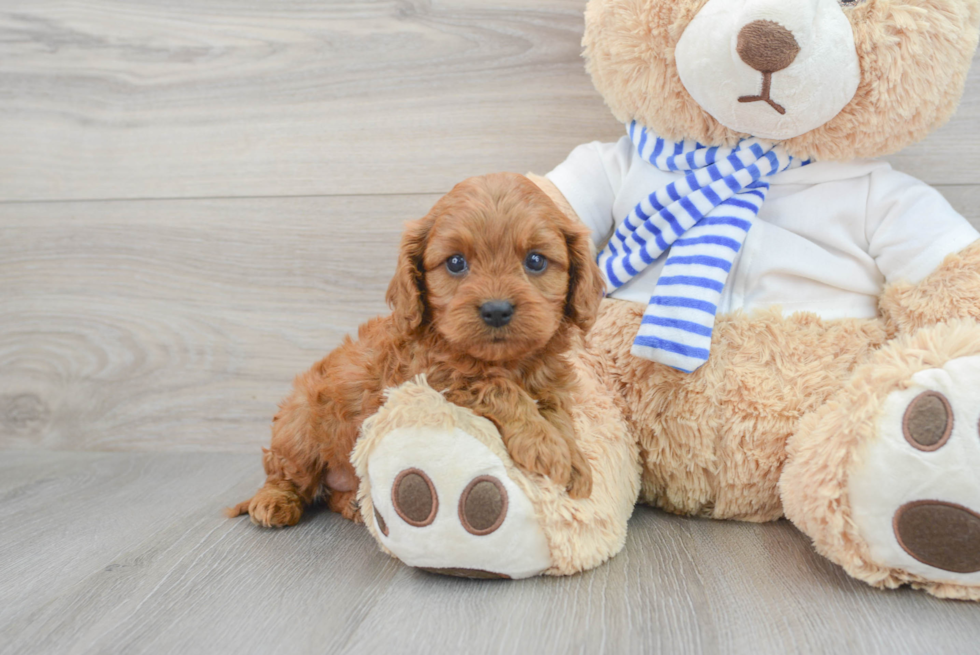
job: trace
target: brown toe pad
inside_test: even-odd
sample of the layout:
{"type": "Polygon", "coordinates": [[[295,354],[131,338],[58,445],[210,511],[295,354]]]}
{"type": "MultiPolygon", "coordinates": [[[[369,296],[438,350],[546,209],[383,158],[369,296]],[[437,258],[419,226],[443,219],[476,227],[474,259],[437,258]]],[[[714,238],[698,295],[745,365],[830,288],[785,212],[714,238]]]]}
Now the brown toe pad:
{"type": "Polygon", "coordinates": [[[907,503],[899,508],[893,518],[893,529],[900,545],[912,557],[930,566],[956,573],[971,573],[980,571],[980,514],[963,506],[943,501],[923,500],[907,503]]]}
{"type": "Polygon", "coordinates": [[[392,503],[396,512],[401,519],[410,525],[417,527],[423,527],[429,525],[434,521],[438,508],[438,497],[434,486],[430,478],[421,470],[414,468],[410,468],[399,473],[395,479],[392,488],[392,503]]]}
{"type": "Polygon", "coordinates": [[[952,431],[953,423],[953,413],[949,402],[943,394],[933,391],[926,391],[914,398],[905,412],[903,420],[903,430],[906,440],[916,449],[929,452],[937,450],[946,444],[952,431]]]}
{"type": "Polygon", "coordinates": [[[493,476],[483,475],[472,480],[463,491],[460,497],[458,512],[461,525],[470,533],[477,536],[490,534],[499,528],[506,518],[508,506],[508,497],[507,492],[500,480],[493,476]]]}

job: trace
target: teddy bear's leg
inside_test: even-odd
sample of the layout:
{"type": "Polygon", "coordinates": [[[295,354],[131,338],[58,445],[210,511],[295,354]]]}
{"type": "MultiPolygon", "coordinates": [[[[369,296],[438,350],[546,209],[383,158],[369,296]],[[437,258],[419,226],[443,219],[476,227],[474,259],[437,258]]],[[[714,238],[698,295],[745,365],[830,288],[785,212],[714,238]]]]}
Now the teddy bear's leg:
{"type": "Polygon", "coordinates": [[[610,397],[580,363],[584,380],[573,413],[579,446],[593,468],[594,484],[590,498],[575,501],[560,487],[544,476],[524,473],[513,464],[496,428],[487,420],[449,402],[422,381],[409,382],[391,391],[382,409],[366,422],[352,458],[361,482],[358,497],[366,525],[383,549],[408,565],[446,574],[468,577],[521,578],[541,574],[567,575],[596,566],[620,551],[639,488],[639,466],[636,446],[610,397]]]}
{"type": "Polygon", "coordinates": [[[786,515],[814,540],[817,550],[846,569],[852,575],[879,587],[894,587],[908,583],[942,597],[980,600],[980,356],[980,325],[969,318],[925,328],[894,340],[857,367],[847,385],[825,405],[804,417],[788,445],[788,459],[779,484],[786,515]]]}
{"type": "Polygon", "coordinates": [[[739,314],[717,317],[709,361],[691,375],[632,355],[630,351],[646,306],[624,300],[606,299],[595,326],[588,336],[588,350],[615,388],[640,445],[643,468],[640,500],[673,513],[759,522],[778,519],[783,515],[777,485],[785,459],[787,438],[794,432],[801,416],[819,407],[846,383],[855,366],[888,338],[879,321],[853,319],[824,321],[813,314],[800,313],[785,317],[776,309],[749,316],[739,314]]]}

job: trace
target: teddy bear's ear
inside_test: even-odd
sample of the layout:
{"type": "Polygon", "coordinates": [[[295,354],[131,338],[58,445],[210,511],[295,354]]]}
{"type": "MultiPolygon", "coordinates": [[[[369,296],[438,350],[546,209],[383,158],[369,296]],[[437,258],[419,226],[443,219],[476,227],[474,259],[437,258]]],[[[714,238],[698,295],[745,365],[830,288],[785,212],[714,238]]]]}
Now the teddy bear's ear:
{"type": "Polygon", "coordinates": [[[426,245],[434,220],[432,212],[424,218],[408,223],[402,237],[395,273],[386,292],[386,301],[393,311],[392,317],[398,329],[406,333],[416,330],[426,318],[427,308],[425,301],[424,267],[423,260],[426,245]]]}
{"type": "Polygon", "coordinates": [[[561,224],[570,260],[569,273],[569,286],[565,308],[566,316],[576,325],[583,330],[588,331],[595,322],[604,292],[605,283],[595,259],[594,248],[592,243],[590,230],[583,224],[572,220],[559,210],[562,215],[561,224]]]}

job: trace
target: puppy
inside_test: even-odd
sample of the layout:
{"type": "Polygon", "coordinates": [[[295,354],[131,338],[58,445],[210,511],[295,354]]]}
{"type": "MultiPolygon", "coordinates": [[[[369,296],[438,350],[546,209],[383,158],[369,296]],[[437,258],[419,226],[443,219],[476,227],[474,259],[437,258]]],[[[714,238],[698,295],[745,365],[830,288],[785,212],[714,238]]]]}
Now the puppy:
{"type": "Polygon", "coordinates": [[[576,499],[590,496],[592,483],[590,466],[576,445],[568,407],[576,377],[564,354],[575,336],[592,327],[603,292],[603,280],[591,254],[589,229],[569,219],[534,183],[517,174],[495,174],[465,180],[437,203],[426,217],[408,224],[387,298],[394,313],[360,325],[357,342],[345,337],[343,344],[295,380],[293,391],[273,419],[271,447],[262,451],[267,481],[254,497],[226,511],[230,517],[248,512],[253,522],[269,527],[297,524],[304,507],[325,494],[329,508],[351,519],[358,518],[355,496],[358,482],[349,458],[363,421],[383,404],[384,390],[424,373],[431,387],[444,393],[449,401],[470,408],[495,423],[516,466],[551,478],[576,499]]]}

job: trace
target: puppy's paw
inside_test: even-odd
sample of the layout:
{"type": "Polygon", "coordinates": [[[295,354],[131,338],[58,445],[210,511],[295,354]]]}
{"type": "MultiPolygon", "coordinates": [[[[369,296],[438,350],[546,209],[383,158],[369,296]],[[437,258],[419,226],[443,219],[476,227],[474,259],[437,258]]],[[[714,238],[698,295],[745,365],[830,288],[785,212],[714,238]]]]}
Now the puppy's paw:
{"type": "MultiPolygon", "coordinates": [[[[544,475],[563,487],[568,488],[572,482],[573,472],[572,459],[568,444],[556,429],[545,421],[541,420],[527,424],[515,430],[505,442],[509,454],[517,466],[527,471],[544,475]]],[[[591,475],[589,485],[591,489],[591,475]]]]}
{"type": "Polygon", "coordinates": [[[330,510],[340,514],[345,518],[356,523],[363,523],[356,497],[357,491],[341,491],[331,490],[327,503],[330,510]]]}
{"type": "Polygon", "coordinates": [[[282,527],[294,525],[299,522],[303,509],[303,503],[300,497],[294,491],[286,490],[270,486],[263,486],[249,502],[248,512],[253,523],[265,527],[282,527]]]}
{"type": "Polygon", "coordinates": [[[576,499],[585,499],[591,496],[593,484],[591,466],[580,450],[574,444],[570,445],[571,463],[571,478],[567,489],[570,497],[576,499]]]}

